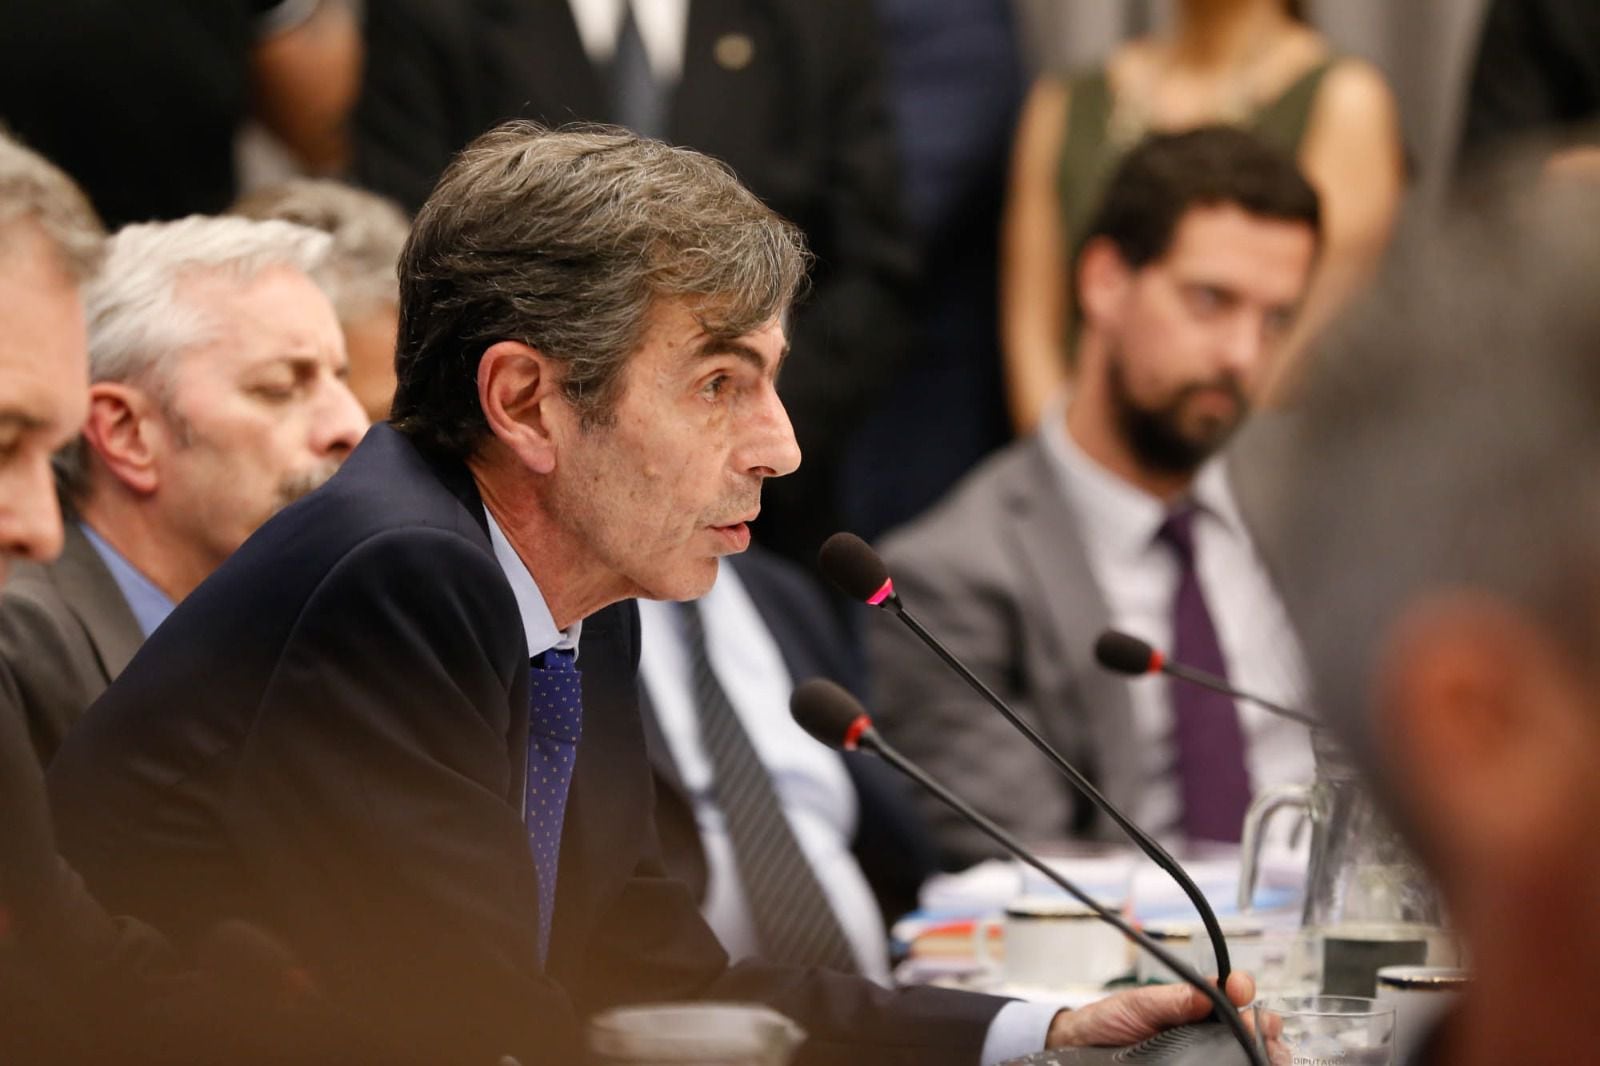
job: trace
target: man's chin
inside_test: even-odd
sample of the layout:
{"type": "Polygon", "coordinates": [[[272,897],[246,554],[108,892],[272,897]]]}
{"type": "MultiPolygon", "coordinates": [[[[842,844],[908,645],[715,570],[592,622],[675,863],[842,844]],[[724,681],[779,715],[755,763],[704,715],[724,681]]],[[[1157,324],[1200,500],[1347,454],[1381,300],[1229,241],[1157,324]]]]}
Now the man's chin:
{"type": "Polygon", "coordinates": [[[640,598],[672,602],[686,602],[699,599],[708,593],[715,583],[719,565],[719,558],[715,556],[706,556],[687,562],[671,574],[641,585],[640,590],[636,595],[640,598]]]}

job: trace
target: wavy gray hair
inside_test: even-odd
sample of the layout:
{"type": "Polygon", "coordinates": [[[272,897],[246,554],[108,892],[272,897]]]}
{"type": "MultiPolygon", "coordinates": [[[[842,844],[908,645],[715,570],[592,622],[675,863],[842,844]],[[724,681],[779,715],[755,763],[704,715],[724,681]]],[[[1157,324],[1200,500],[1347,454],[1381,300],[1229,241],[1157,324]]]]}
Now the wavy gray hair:
{"type": "Polygon", "coordinates": [[[807,258],[802,235],[742,186],[727,167],[701,154],[600,126],[550,131],[531,123],[514,121],[479,137],[453,161],[415,220],[401,264],[401,310],[393,423],[425,448],[459,456],[470,454],[488,430],[477,396],[476,367],[485,349],[500,340],[518,340],[565,364],[564,393],[590,425],[609,418],[623,367],[641,342],[650,311],[658,299],[685,299],[708,334],[731,338],[749,332],[787,311],[804,279],[807,258]]]}
{"type": "Polygon", "coordinates": [[[331,234],[332,240],[324,272],[329,293],[341,320],[348,323],[381,307],[399,303],[398,262],[411,226],[400,206],[382,196],[334,180],[297,178],[254,191],[237,202],[230,212],[246,218],[292,222],[331,234]]]}

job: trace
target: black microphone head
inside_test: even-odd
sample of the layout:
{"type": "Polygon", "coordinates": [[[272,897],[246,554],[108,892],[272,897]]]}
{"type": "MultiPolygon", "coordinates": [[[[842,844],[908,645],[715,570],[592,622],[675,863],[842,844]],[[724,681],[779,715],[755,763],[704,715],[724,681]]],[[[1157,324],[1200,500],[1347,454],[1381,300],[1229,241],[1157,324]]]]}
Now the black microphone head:
{"type": "Polygon", "coordinates": [[[832,749],[853,750],[862,733],[871,728],[870,717],[854,696],[841,686],[826,678],[813,678],[798,685],[791,694],[790,705],[793,718],[808,734],[832,749]]]}
{"type": "Polygon", "coordinates": [[[1096,641],[1094,650],[1096,659],[1101,666],[1114,672],[1137,676],[1159,671],[1162,664],[1162,655],[1146,642],[1129,634],[1114,630],[1105,630],[1096,641]]]}
{"type": "Polygon", "coordinates": [[[838,532],[828,538],[821,548],[818,557],[819,567],[825,576],[850,597],[873,606],[878,606],[894,596],[892,580],[883,561],[876,551],[860,537],[850,532],[838,532]]]}

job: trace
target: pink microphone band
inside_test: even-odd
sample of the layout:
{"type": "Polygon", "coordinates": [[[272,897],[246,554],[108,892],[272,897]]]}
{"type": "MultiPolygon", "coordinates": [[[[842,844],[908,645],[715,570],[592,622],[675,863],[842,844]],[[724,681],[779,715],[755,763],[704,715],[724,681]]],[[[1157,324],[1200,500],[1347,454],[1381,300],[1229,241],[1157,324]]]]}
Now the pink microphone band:
{"type": "Polygon", "coordinates": [[[857,749],[859,740],[863,733],[870,728],[872,724],[869,715],[861,714],[853,720],[846,731],[842,747],[849,752],[857,749]]]}
{"type": "Polygon", "coordinates": [[[882,586],[874,593],[866,599],[866,604],[873,606],[878,606],[895,594],[892,579],[886,579],[882,586]]]}

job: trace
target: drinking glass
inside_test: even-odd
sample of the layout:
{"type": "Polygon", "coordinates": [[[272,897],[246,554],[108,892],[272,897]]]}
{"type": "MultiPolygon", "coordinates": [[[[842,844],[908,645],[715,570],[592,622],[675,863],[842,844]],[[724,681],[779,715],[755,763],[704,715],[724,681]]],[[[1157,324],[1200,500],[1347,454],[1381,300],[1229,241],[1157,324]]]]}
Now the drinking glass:
{"type": "Polygon", "coordinates": [[[1261,1047],[1272,1066],[1392,1066],[1394,1050],[1395,1012],[1392,1006],[1367,997],[1317,995],[1264,998],[1255,1004],[1255,1019],[1261,1047]]]}

